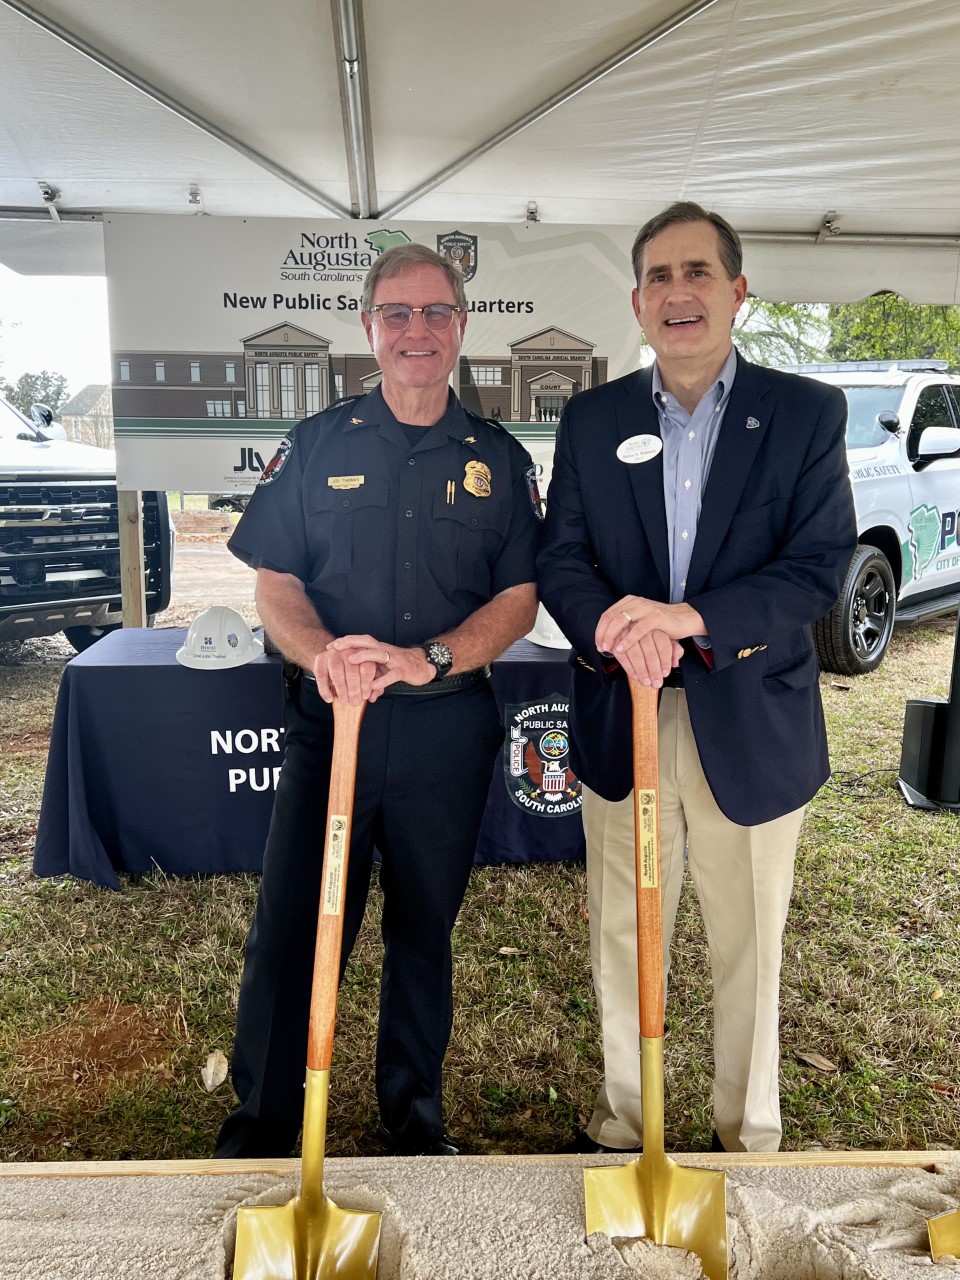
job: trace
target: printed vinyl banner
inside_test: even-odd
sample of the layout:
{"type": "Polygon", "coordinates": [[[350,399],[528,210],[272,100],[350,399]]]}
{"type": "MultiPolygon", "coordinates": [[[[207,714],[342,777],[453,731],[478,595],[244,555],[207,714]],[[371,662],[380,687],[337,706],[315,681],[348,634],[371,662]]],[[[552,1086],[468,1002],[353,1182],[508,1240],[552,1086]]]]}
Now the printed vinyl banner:
{"type": "Polygon", "coordinates": [[[291,424],[345,396],[361,394],[378,385],[380,374],[359,320],[363,278],[379,253],[412,240],[438,250],[462,271],[470,308],[456,390],[468,409],[501,421],[524,441],[542,470],[541,491],[546,491],[556,423],[569,396],[638,367],[641,336],[630,306],[632,228],[506,224],[453,226],[433,223],[273,220],[124,215],[105,219],[118,482],[122,488],[238,492],[251,490],[291,424]]]}

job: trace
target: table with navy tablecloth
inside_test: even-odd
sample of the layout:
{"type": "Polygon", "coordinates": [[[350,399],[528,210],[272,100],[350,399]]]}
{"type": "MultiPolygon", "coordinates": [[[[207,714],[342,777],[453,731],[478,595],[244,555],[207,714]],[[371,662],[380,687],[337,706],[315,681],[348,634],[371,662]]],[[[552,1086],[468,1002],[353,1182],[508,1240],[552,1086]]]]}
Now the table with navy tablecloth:
{"type": "MultiPolygon", "coordinates": [[[[69,874],[118,889],[120,873],[185,875],[259,871],[283,749],[281,659],[271,653],[229,670],[195,670],[178,664],[175,656],[186,635],[185,628],[124,629],[109,634],[66,664],[57,700],[33,865],[38,875],[69,874]]],[[[494,771],[475,858],[480,864],[570,860],[584,857],[579,781],[569,772],[567,715],[568,653],[520,640],[493,665],[492,685],[505,723],[505,742],[494,771]]]]}

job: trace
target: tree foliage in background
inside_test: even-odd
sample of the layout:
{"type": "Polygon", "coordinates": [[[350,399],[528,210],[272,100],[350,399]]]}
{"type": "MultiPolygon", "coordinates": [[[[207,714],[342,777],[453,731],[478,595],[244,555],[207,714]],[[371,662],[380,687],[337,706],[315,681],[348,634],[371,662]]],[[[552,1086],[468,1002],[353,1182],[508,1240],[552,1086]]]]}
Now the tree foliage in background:
{"type": "Polygon", "coordinates": [[[796,364],[824,359],[823,346],[829,333],[822,304],[766,302],[749,295],[738,315],[733,337],[735,344],[747,358],[762,365],[796,364]]]}
{"type": "Polygon", "coordinates": [[[914,304],[894,293],[882,293],[853,304],[833,304],[828,307],[826,320],[829,331],[827,358],[833,360],[946,359],[953,365],[960,363],[960,306],[914,304]]]}
{"type": "Polygon", "coordinates": [[[25,373],[18,378],[15,384],[6,384],[3,388],[3,396],[29,418],[32,406],[37,403],[46,404],[53,414],[54,418],[58,417],[61,406],[69,399],[66,376],[44,370],[37,374],[25,373]]]}

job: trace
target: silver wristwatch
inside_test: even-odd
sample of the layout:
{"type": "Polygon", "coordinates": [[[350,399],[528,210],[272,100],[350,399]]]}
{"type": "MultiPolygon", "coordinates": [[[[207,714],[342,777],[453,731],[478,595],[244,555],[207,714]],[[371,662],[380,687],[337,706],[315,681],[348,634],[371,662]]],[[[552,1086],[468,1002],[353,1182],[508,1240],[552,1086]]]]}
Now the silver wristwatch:
{"type": "Polygon", "coordinates": [[[449,672],[453,664],[453,654],[449,647],[441,641],[433,640],[422,646],[427,660],[434,666],[436,673],[433,682],[443,679],[449,672]]]}

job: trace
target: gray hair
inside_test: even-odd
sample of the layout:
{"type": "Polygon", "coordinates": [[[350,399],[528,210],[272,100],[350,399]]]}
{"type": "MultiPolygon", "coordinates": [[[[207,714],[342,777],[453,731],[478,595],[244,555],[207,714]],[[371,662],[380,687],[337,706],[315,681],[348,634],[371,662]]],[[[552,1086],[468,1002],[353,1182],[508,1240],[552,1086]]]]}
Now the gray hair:
{"type": "Polygon", "coordinates": [[[633,268],[638,287],[641,283],[642,260],[644,247],[658,234],[672,225],[705,221],[712,225],[718,233],[720,261],[729,279],[733,280],[742,273],[742,246],[739,235],[726,220],[714,212],[708,211],[697,203],[686,201],[680,201],[672,204],[649,220],[641,228],[634,242],[631,253],[633,268]]]}
{"type": "Polygon", "coordinates": [[[362,310],[368,313],[373,303],[376,287],[380,280],[392,278],[402,274],[409,269],[421,266],[436,267],[447,277],[455,294],[457,305],[466,313],[467,305],[462,274],[452,263],[428,247],[417,243],[409,243],[389,249],[376,260],[365,278],[361,301],[362,310]]]}

